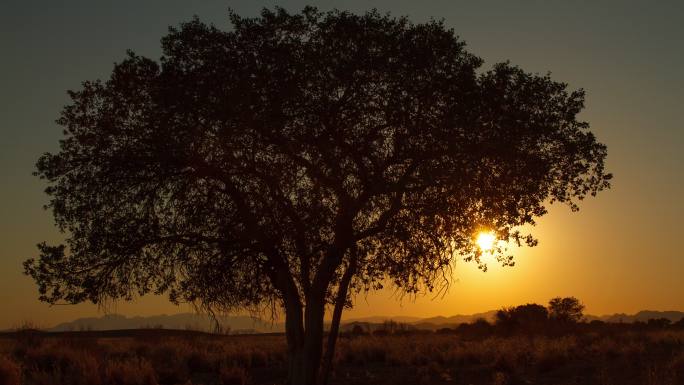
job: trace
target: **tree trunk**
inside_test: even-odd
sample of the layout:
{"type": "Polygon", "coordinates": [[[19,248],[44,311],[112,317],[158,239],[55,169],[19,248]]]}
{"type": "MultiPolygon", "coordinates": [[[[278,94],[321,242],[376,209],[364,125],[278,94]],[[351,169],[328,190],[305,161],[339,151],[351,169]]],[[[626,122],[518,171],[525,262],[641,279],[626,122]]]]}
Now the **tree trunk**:
{"type": "Polygon", "coordinates": [[[288,385],[316,385],[321,361],[322,352],[324,306],[324,300],[315,298],[309,300],[305,309],[303,320],[301,309],[297,312],[288,312],[286,303],[286,331],[288,350],[288,385]]]}
{"type": "MultiPolygon", "coordinates": [[[[325,299],[330,279],[336,268],[339,264],[328,263],[327,269],[323,269],[317,273],[313,284],[306,294],[306,304],[304,308],[298,293],[294,290],[285,297],[286,317],[286,329],[289,359],[289,370],[288,381],[289,385],[317,385],[321,374],[320,369],[323,350],[325,299]],[[304,316],[302,321],[302,307],[304,316]]],[[[342,280],[341,288],[344,293],[338,291],[338,295],[344,295],[341,307],[346,297],[346,291],[355,265],[350,265],[342,280]]],[[[334,350],[334,340],[338,334],[335,330],[332,345],[328,347],[331,355],[334,350]]],[[[337,325],[338,329],[342,307],[336,311],[337,325]]],[[[326,370],[329,370],[329,365],[326,365],[326,370]]]]}
{"type": "Polygon", "coordinates": [[[288,342],[288,378],[287,385],[299,385],[308,384],[306,381],[306,375],[304,369],[304,360],[305,362],[303,345],[301,346],[290,346],[289,341],[288,342]]]}
{"type": "Polygon", "coordinates": [[[304,377],[304,340],[304,328],[301,302],[298,297],[297,293],[289,293],[284,299],[285,311],[286,311],[285,318],[286,336],[288,356],[288,385],[295,385],[306,384],[304,377]]]}

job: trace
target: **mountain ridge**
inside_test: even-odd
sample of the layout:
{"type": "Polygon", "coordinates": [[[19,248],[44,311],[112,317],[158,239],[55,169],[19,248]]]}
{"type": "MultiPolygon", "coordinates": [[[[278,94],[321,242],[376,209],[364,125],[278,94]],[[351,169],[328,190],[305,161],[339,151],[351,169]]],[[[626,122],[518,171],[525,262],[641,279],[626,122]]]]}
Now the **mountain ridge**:
{"type": "MultiPolygon", "coordinates": [[[[100,317],[86,317],[64,322],[44,330],[51,331],[110,330],[155,328],[205,331],[220,331],[238,334],[247,333],[267,333],[284,331],[284,323],[265,320],[248,316],[221,316],[217,317],[221,329],[215,329],[215,323],[209,316],[195,313],[179,313],[169,315],[163,314],[151,316],[137,316],[129,317],[117,314],[107,314],[100,317]]],[[[388,321],[410,325],[415,328],[422,329],[434,329],[453,326],[463,323],[469,323],[481,318],[491,322],[495,319],[496,309],[486,312],[476,313],[468,315],[459,314],[447,317],[443,316],[428,317],[424,318],[408,316],[375,316],[351,318],[342,320],[343,325],[363,324],[368,325],[378,325],[388,321]]],[[[598,316],[590,315],[584,316],[587,321],[597,320],[606,322],[619,323],[645,322],[649,319],[664,318],[674,322],[684,318],[684,311],[665,311],[643,310],[633,314],[617,313],[598,316]]]]}

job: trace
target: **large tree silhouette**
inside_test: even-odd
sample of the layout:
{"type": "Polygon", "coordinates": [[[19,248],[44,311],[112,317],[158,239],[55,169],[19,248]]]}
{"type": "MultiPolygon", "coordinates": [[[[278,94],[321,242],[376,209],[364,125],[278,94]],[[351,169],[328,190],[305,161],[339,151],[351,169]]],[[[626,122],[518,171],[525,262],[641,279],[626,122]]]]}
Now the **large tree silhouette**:
{"type": "MultiPolygon", "coordinates": [[[[576,201],[610,186],[604,169],[605,149],[576,117],[583,107],[583,91],[566,91],[566,85],[504,63],[480,72],[482,60],[464,50],[465,44],[440,22],[418,24],[374,12],[359,15],[337,11],[322,13],[311,7],[296,15],[279,8],[262,12],[259,18],[230,17],[234,28],[227,32],[194,20],[170,31],[162,40],[163,56],[158,62],[131,53],[115,67],[109,81],[85,81],[57,122],[65,129],[59,152],[40,157],[37,174],[48,182],[49,206],[66,238],[66,245],[39,244],[40,257],[25,261],[25,271],[37,281],[42,300],[52,303],[131,299],[149,292],[168,293],[173,301],[191,301],[206,309],[225,311],[281,305],[285,315],[290,384],[312,384],[325,379],[329,364],[322,369],[325,306],[332,306],[333,321],[325,361],[330,362],[343,306],[349,305],[353,293],[391,283],[409,292],[433,288],[457,258],[480,261],[472,236],[483,227],[495,232],[500,239],[533,244],[537,241],[514,230],[517,226],[534,223],[549,202],[562,201],[577,209],[576,201]]],[[[500,263],[511,264],[511,258],[499,253],[500,263]]]]}

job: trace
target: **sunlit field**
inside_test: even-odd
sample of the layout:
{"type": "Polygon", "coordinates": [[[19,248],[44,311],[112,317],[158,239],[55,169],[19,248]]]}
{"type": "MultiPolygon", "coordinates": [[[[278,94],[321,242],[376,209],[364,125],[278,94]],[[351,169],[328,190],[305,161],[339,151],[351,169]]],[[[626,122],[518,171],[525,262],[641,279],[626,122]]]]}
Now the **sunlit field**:
{"type": "MultiPolygon", "coordinates": [[[[384,330],[370,334],[361,332],[344,334],[339,341],[331,384],[644,384],[663,385],[684,383],[684,330],[675,328],[639,328],[623,325],[580,325],[572,330],[537,333],[503,333],[483,322],[454,330],[408,332],[384,330]]],[[[0,336],[0,384],[48,384],[145,384],[279,384],[287,376],[287,359],[284,335],[225,336],[185,331],[149,330],[93,332],[45,333],[25,330],[0,336]]]]}

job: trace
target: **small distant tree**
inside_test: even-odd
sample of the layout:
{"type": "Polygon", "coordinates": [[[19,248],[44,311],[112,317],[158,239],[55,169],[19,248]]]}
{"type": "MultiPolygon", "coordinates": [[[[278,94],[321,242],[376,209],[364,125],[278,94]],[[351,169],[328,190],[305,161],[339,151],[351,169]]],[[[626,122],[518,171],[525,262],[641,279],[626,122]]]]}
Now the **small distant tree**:
{"type": "Polygon", "coordinates": [[[393,320],[389,319],[390,320],[385,320],[379,328],[379,330],[381,330],[387,334],[393,334],[399,331],[400,325],[400,324],[393,320]]]}
{"type": "Polygon", "coordinates": [[[471,326],[470,327],[470,331],[478,335],[483,335],[491,331],[492,327],[492,326],[486,319],[482,318],[478,318],[473,322],[467,325],[471,326]]]}
{"type": "Polygon", "coordinates": [[[602,327],[606,325],[606,322],[601,320],[595,319],[590,321],[589,324],[596,327],[602,327]]]}
{"type": "Polygon", "coordinates": [[[363,335],[367,334],[366,331],[363,326],[359,324],[355,324],[351,330],[351,334],[357,336],[363,335]]]}
{"type": "MultiPolygon", "coordinates": [[[[473,337],[477,338],[482,337],[489,334],[492,330],[492,326],[485,318],[479,318],[469,323],[462,323],[458,325],[455,329],[451,329],[450,333],[451,332],[460,334],[464,337],[473,337]]],[[[442,333],[449,333],[449,331],[443,330],[442,333]]]]}
{"type": "Polygon", "coordinates": [[[576,297],[564,297],[566,298],[557,297],[549,300],[549,317],[554,320],[566,323],[575,323],[581,321],[583,317],[583,311],[585,307],[576,297]]]}
{"type": "Polygon", "coordinates": [[[537,304],[526,304],[515,307],[503,308],[497,312],[495,318],[495,322],[498,327],[509,330],[537,330],[541,327],[544,327],[548,320],[548,311],[544,306],[537,304]]]}
{"type": "MultiPolygon", "coordinates": [[[[323,13],[309,6],[296,15],[282,9],[264,10],[257,19],[230,15],[233,28],[226,32],[193,19],[162,39],[163,57],[158,61],[132,54],[116,65],[109,80],[84,82],[57,122],[65,129],[58,152],[40,157],[37,174],[48,182],[49,205],[60,229],[67,234],[66,245],[40,244],[38,258],[25,261],[25,272],[38,282],[41,300],[53,303],[101,302],[115,297],[130,300],[147,293],[168,293],[172,302],[190,302],[210,311],[281,309],[285,317],[290,384],[309,385],[325,381],[330,368],[341,315],[357,291],[378,289],[389,283],[411,293],[434,289],[458,258],[483,264],[473,236],[485,226],[501,240],[534,245],[537,240],[516,230],[546,213],[549,202],[565,202],[575,211],[579,200],[609,187],[609,175],[604,170],[606,149],[577,117],[584,104],[584,94],[546,76],[531,74],[507,63],[496,64],[491,70],[480,70],[482,60],[466,51],[464,43],[439,21],[416,24],[373,11],[360,15],[338,11],[323,13]],[[323,358],[324,318],[327,305],[332,313],[332,322],[323,358]]],[[[512,256],[497,252],[501,264],[512,265],[512,256]]]]}
{"type": "Polygon", "coordinates": [[[672,322],[669,318],[655,318],[648,319],[647,324],[648,327],[658,329],[662,329],[666,328],[672,324],[672,322]]]}
{"type": "Polygon", "coordinates": [[[684,317],[682,318],[676,322],[672,324],[675,328],[679,328],[684,329],[684,317]]]}

